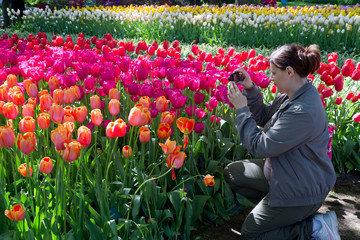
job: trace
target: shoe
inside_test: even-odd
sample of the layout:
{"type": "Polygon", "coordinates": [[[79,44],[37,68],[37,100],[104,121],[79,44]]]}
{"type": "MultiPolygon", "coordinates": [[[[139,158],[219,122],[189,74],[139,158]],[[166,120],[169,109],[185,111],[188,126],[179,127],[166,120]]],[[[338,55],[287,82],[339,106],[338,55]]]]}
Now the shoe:
{"type": "Polygon", "coordinates": [[[318,214],[313,218],[321,223],[321,229],[313,234],[312,237],[314,237],[314,239],[323,240],[340,240],[341,238],[338,232],[338,223],[336,215],[334,211],[331,211],[325,214],[318,214]]]}

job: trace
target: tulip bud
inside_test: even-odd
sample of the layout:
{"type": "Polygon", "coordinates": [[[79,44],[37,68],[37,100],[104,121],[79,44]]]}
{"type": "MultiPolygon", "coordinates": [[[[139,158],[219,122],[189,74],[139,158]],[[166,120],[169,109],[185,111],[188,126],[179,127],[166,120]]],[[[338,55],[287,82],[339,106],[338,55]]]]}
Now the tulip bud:
{"type": "Polygon", "coordinates": [[[40,162],[39,169],[39,171],[46,174],[50,174],[53,168],[53,164],[52,160],[48,157],[44,157],[40,162]]]}

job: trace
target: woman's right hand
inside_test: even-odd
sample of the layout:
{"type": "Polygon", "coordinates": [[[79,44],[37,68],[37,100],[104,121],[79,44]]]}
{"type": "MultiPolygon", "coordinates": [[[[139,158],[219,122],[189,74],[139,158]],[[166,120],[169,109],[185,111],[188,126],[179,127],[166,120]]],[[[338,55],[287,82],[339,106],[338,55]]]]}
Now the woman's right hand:
{"type": "Polygon", "coordinates": [[[238,68],[233,72],[238,72],[244,76],[244,80],[242,81],[238,81],[234,83],[241,85],[246,89],[248,89],[252,87],[253,86],[253,82],[251,80],[250,75],[246,72],[244,68],[238,68]]]}

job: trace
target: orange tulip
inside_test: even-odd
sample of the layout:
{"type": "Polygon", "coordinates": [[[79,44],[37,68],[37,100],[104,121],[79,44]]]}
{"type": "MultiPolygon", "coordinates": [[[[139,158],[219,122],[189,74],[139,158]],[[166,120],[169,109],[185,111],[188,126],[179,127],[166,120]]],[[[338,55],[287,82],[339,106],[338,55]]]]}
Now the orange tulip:
{"type": "Polygon", "coordinates": [[[25,89],[31,84],[33,83],[32,80],[28,79],[26,79],[23,81],[23,85],[25,89]]]}
{"type": "Polygon", "coordinates": [[[26,90],[27,94],[31,97],[37,97],[38,95],[38,89],[35,83],[31,83],[27,85],[26,90]]]}
{"type": "Polygon", "coordinates": [[[74,117],[72,116],[74,115],[69,114],[65,114],[64,116],[63,123],[67,122],[71,122],[74,123],[75,121],[74,117]]]}
{"type": "Polygon", "coordinates": [[[185,134],[189,134],[193,131],[195,123],[195,121],[194,119],[190,119],[185,117],[182,117],[178,118],[176,123],[178,128],[179,128],[181,132],[185,134]]]}
{"type": "Polygon", "coordinates": [[[7,101],[8,99],[8,93],[9,89],[8,85],[4,84],[0,86],[0,100],[3,101],[7,101]]]}
{"type": "Polygon", "coordinates": [[[183,164],[184,160],[187,155],[183,152],[179,151],[175,151],[171,154],[169,154],[166,160],[167,162],[167,166],[170,168],[180,168],[183,164]]]}
{"type": "Polygon", "coordinates": [[[74,102],[76,97],[75,98],[75,94],[73,90],[74,89],[68,88],[67,87],[64,91],[64,103],[69,104],[73,103],[74,102]]]}
{"type": "Polygon", "coordinates": [[[171,141],[170,138],[168,138],[165,143],[166,144],[160,143],[158,144],[160,145],[162,149],[165,154],[171,154],[175,151],[176,147],[176,141],[171,141]]]}
{"type": "Polygon", "coordinates": [[[33,117],[27,116],[29,117],[26,117],[21,120],[20,119],[19,125],[19,129],[22,133],[31,132],[35,132],[35,119],[31,118],[33,117]]]}
{"type": "Polygon", "coordinates": [[[11,119],[15,119],[17,116],[19,112],[19,110],[18,106],[11,102],[10,102],[3,104],[2,110],[6,118],[11,119]]]}
{"type": "Polygon", "coordinates": [[[8,97],[9,95],[9,101],[10,101],[19,106],[19,105],[23,105],[25,101],[25,98],[23,93],[20,87],[19,86],[15,86],[11,88],[10,87],[8,97]]]}
{"type": "Polygon", "coordinates": [[[31,177],[33,172],[33,169],[29,166],[28,168],[29,172],[27,172],[27,167],[26,163],[24,163],[20,165],[18,169],[18,170],[23,177],[31,177]]]}
{"type": "Polygon", "coordinates": [[[139,103],[143,105],[142,106],[146,108],[150,108],[151,103],[151,99],[147,96],[143,96],[139,99],[139,103]]]}
{"type": "Polygon", "coordinates": [[[165,98],[165,96],[160,96],[162,97],[157,98],[156,103],[156,109],[160,112],[164,112],[168,110],[168,105],[170,101],[165,98]]]}
{"type": "Polygon", "coordinates": [[[150,122],[151,114],[148,108],[144,108],[141,104],[138,104],[134,106],[130,111],[128,119],[129,123],[130,124],[134,126],[143,126],[150,122]]]}
{"type": "Polygon", "coordinates": [[[166,112],[162,112],[160,120],[161,123],[169,123],[167,124],[172,125],[174,123],[175,119],[175,114],[172,113],[168,111],[164,111],[166,112]]]}
{"type": "Polygon", "coordinates": [[[7,83],[8,86],[10,87],[17,86],[18,83],[17,78],[15,75],[11,74],[9,74],[6,79],[7,83]]]}
{"type": "Polygon", "coordinates": [[[120,118],[118,119],[114,122],[118,127],[117,137],[121,137],[125,136],[126,132],[127,124],[123,121],[124,120],[120,118]]]}
{"type": "Polygon", "coordinates": [[[49,94],[44,94],[40,96],[40,109],[42,112],[46,112],[49,111],[53,103],[53,102],[49,94]]]}
{"type": "Polygon", "coordinates": [[[70,133],[73,133],[74,131],[74,123],[72,122],[67,121],[69,122],[64,122],[63,125],[70,133]]]}
{"type": "Polygon", "coordinates": [[[75,100],[79,100],[81,96],[81,94],[80,90],[78,86],[71,86],[70,89],[72,89],[75,97],[75,100]]]}
{"type": "Polygon", "coordinates": [[[49,94],[48,90],[44,89],[40,91],[39,90],[38,96],[41,97],[43,95],[49,95],[49,94]]]}
{"type": "Polygon", "coordinates": [[[46,129],[50,127],[50,119],[49,114],[45,113],[40,113],[42,114],[39,114],[37,118],[37,122],[40,128],[42,129],[46,129]]]}
{"type": "Polygon", "coordinates": [[[100,97],[98,95],[94,95],[90,97],[90,104],[92,109],[99,109],[101,108],[100,97]]]}
{"type": "Polygon", "coordinates": [[[139,138],[140,142],[145,143],[150,141],[150,131],[148,127],[142,126],[141,128],[140,126],[139,133],[139,138]]]}
{"type": "Polygon", "coordinates": [[[85,106],[81,106],[76,108],[75,107],[73,115],[76,121],[80,123],[84,122],[87,116],[88,112],[86,107],[85,106]]]}
{"type": "Polygon", "coordinates": [[[109,138],[113,138],[117,137],[117,132],[119,131],[119,127],[117,124],[116,126],[114,122],[110,122],[107,124],[106,131],[106,136],[109,138]]]}
{"type": "Polygon", "coordinates": [[[113,88],[109,90],[109,99],[113,99],[120,100],[120,92],[115,88],[113,88]]]}
{"type": "Polygon", "coordinates": [[[40,162],[39,169],[39,171],[46,174],[50,174],[53,168],[53,164],[52,160],[48,157],[44,157],[40,162]]]}
{"type": "Polygon", "coordinates": [[[126,145],[122,148],[123,157],[124,156],[126,158],[130,157],[132,154],[132,148],[130,146],[126,145]]]}
{"type": "Polygon", "coordinates": [[[51,131],[51,139],[54,144],[56,148],[56,150],[64,150],[65,148],[65,143],[70,143],[71,139],[71,129],[68,128],[61,124],[60,123],[57,129],[51,131]]]}
{"type": "Polygon", "coordinates": [[[25,212],[24,208],[20,205],[14,205],[11,211],[7,210],[5,210],[5,216],[9,218],[10,220],[19,221],[23,220],[25,216],[25,212]]]}
{"type": "Polygon", "coordinates": [[[63,122],[64,114],[65,113],[63,107],[59,105],[55,105],[54,103],[53,107],[52,105],[49,112],[51,121],[53,121],[55,123],[59,123],[63,122]]]}
{"type": "Polygon", "coordinates": [[[119,100],[115,99],[111,99],[108,105],[110,114],[114,116],[118,115],[120,112],[120,104],[119,100]]]}
{"type": "Polygon", "coordinates": [[[64,144],[65,148],[63,155],[63,159],[68,162],[72,162],[76,160],[77,160],[78,156],[79,156],[82,145],[77,141],[76,140],[72,140],[69,144],[67,143],[64,144]]]}
{"type": "Polygon", "coordinates": [[[67,106],[64,108],[65,114],[65,115],[69,114],[73,115],[74,111],[72,107],[71,106],[67,106]]]}
{"type": "Polygon", "coordinates": [[[158,129],[157,134],[160,139],[167,139],[169,137],[171,133],[171,129],[169,124],[165,123],[160,123],[158,129]]]}
{"type": "Polygon", "coordinates": [[[4,101],[0,101],[0,115],[3,114],[4,114],[3,111],[3,107],[5,104],[5,102],[4,101]]]}
{"type": "Polygon", "coordinates": [[[38,103],[38,99],[36,98],[29,98],[27,102],[29,104],[33,105],[34,106],[34,110],[35,109],[38,103]]]}
{"type": "Polygon", "coordinates": [[[189,141],[189,139],[187,135],[185,134],[183,138],[183,148],[185,149],[189,141]]]}
{"type": "Polygon", "coordinates": [[[205,184],[205,186],[213,186],[215,183],[214,176],[212,176],[209,174],[207,174],[204,178],[203,180],[205,184]]]}
{"type": "Polygon", "coordinates": [[[95,109],[91,111],[91,121],[94,125],[98,126],[102,123],[103,119],[103,116],[100,109],[95,109]]]}
{"type": "Polygon", "coordinates": [[[48,84],[50,91],[54,91],[54,90],[59,88],[60,84],[59,86],[59,82],[57,78],[53,76],[49,78],[48,84]]]}
{"type": "Polygon", "coordinates": [[[24,134],[19,134],[17,137],[17,145],[20,150],[25,154],[27,155],[33,152],[35,148],[37,142],[36,137],[32,132],[27,132],[24,134]]]}
{"type": "Polygon", "coordinates": [[[53,98],[55,103],[60,105],[63,104],[64,100],[64,94],[63,90],[59,89],[55,89],[57,90],[54,90],[53,94],[53,98]]]}
{"type": "Polygon", "coordinates": [[[22,116],[25,117],[29,116],[32,117],[34,116],[34,107],[33,105],[28,103],[28,104],[23,105],[22,108],[22,116]]]}
{"type": "Polygon", "coordinates": [[[77,135],[77,140],[82,146],[86,147],[90,145],[91,141],[91,131],[88,127],[84,126],[82,126],[78,128],[77,135]]]}
{"type": "Polygon", "coordinates": [[[12,147],[14,145],[15,141],[15,133],[13,129],[9,126],[0,126],[0,147],[12,147]]]}

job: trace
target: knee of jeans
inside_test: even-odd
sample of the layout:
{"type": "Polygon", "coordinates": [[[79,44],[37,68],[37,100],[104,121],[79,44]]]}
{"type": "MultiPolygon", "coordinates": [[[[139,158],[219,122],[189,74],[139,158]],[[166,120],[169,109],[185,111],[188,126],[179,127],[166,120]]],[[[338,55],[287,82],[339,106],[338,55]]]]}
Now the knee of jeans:
{"type": "Polygon", "coordinates": [[[231,182],[230,178],[230,174],[228,166],[228,164],[224,169],[223,171],[224,177],[226,181],[226,182],[230,184],[231,182]]]}
{"type": "Polygon", "coordinates": [[[241,233],[242,239],[247,240],[251,240],[256,239],[257,232],[253,231],[250,231],[252,230],[248,228],[247,224],[248,224],[246,220],[245,220],[241,228],[241,233]]]}

